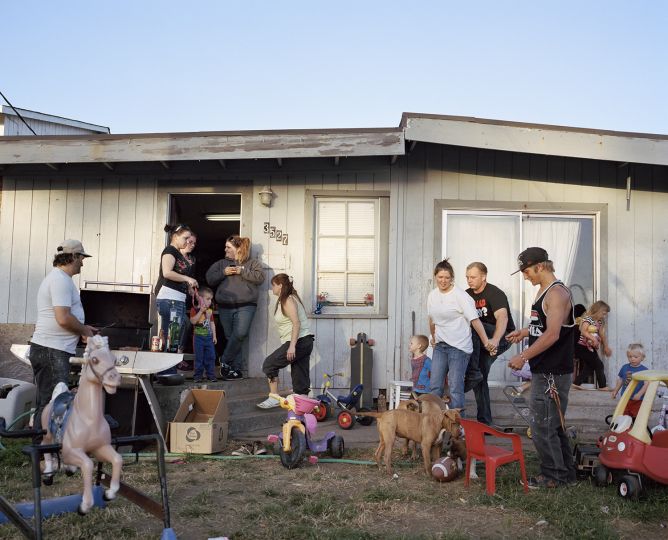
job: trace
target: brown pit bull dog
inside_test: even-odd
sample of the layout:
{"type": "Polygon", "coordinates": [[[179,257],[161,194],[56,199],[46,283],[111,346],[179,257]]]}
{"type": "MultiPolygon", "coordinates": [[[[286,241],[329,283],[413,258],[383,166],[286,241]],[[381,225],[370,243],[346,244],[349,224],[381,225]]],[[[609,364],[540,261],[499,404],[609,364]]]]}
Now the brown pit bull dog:
{"type": "Polygon", "coordinates": [[[459,434],[459,411],[455,409],[444,411],[420,413],[408,410],[396,409],[381,413],[371,412],[358,413],[359,416],[371,416],[377,419],[379,438],[379,445],[374,454],[379,467],[383,453],[387,473],[392,475],[391,458],[392,450],[396,436],[420,443],[422,449],[425,472],[430,476],[432,462],[439,457],[442,432],[446,431],[454,435],[455,431],[459,434]]]}
{"type": "MultiPolygon", "coordinates": [[[[401,401],[397,408],[414,411],[422,413],[428,413],[432,412],[437,413],[448,410],[449,398],[442,399],[432,394],[427,393],[423,394],[419,394],[414,398],[401,401]]],[[[411,455],[411,459],[417,459],[417,443],[404,438],[404,443],[402,449],[402,456],[408,456],[409,445],[412,447],[411,455]]]]}

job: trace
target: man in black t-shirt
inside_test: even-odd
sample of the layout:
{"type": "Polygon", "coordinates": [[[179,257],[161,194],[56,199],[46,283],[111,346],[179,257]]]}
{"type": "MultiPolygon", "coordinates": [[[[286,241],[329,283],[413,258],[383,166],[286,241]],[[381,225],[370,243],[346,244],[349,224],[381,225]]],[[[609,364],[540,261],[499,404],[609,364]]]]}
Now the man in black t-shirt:
{"type": "Polygon", "coordinates": [[[507,350],[511,344],[503,337],[515,329],[506,294],[496,286],[487,282],[487,266],[481,262],[473,262],[467,266],[466,277],[469,287],[466,292],[473,298],[481,322],[494,348],[491,353],[486,349],[480,346],[480,341],[477,334],[473,332],[473,351],[466,374],[469,388],[474,390],[477,407],[477,420],[488,425],[492,425],[491,403],[488,384],[488,377],[491,366],[498,356],[507,350]]]}

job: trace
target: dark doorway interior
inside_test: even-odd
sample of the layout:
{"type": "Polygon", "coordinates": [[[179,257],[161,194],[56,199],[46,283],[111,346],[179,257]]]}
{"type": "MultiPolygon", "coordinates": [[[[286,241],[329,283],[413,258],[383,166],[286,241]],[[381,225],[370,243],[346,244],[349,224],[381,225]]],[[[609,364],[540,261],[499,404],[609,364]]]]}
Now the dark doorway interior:
{"type": "MultiPolygon", "coordinates": [[[[205,274],[212,264],[224,257],[224,249],[225,241],[229,236],[240,233],[241,194],[205,194],[170,194],[170,223],[180,223],[187,224],[197,236],[197,242],[194,254],[196,258],[195,277],[200,284],[206,284],[205,274]]],[[[222,354],[225,343],[224,335],[216,317],[216,327],[218,339],[218,343],[216,347],[218,355],[222,354]]],[[[192,352],[192,344],[189,339],[184,352],[192,352]]]]}

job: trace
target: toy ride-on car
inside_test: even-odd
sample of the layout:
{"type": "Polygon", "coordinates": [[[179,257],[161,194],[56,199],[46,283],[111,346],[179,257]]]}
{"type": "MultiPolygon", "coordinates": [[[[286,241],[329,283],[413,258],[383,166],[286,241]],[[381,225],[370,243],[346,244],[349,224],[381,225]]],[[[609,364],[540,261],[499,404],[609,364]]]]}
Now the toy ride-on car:
{"type": "Polygon", "coordinates": [[[593,472],[597,485],[617,484],[619,495],[625,498],[636,499],[641,493],[646,482],[651,481],[668,486],[668,430],[656,430],[653,434],[648,427],[654,399],[660,385],[668,383],[668,371],[646,370],[632,374],[632,379],[617,405],[611,419],[609,431],[599,440],[600,452],[599,456],[600,464],[593,472]],[[641,403],[636,419],[623,413],[635,389],[648,381],[648,386],[641,403]]]}
{"type": "MultiPolygon", "coordinates": [[[[319,405],[319,401],[299,394],[291,394],[284,398],[275,394],[269,395],[278,400],[281,407],[288,410],[287,417],[282,427],[281,435],[269,435],[266,439],[270,442],[278,445],[278,451],[282,465],[288,469],[293,469],[300,465],[307,451],[315,454],[327,451],[334,458],[342,458],[344,453],[344,439],[334,432],[328,432],[323,439],[318,440],[314,438],[317,427],[317,421],[313,413],[319,405]]],[[[316,456],[311,459],[317,460],[316,456]]]]}

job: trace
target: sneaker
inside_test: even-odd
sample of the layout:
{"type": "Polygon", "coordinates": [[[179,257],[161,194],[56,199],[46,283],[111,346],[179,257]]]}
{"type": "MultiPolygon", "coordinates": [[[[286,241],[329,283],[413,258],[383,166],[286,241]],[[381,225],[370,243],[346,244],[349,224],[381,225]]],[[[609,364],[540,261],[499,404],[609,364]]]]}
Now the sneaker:
{"type": "Polygon", "coordinates": [[[212,382],[216,382],[219,380],[215,377],[210,377],[209,376],[208,381],[214,383],[212,382]]]}
{"type": "MultiPolygon", "coordinates": [[[[528,478],[527,484],[529,489],[551,489],[558,488],[561,484],[555,480],[547,478],[541,474],[540,475],[533,477],[528,478]]],[[[520,479],[520,485],[522,482],[520,479]]]]}
{"type": "Polygon", "coordinates": [[[193,379],[193,383],[194,383],[198,384],[203,382],[202,378],[196,377],[194,378],[193,379]]]}
{"type": "Polygon", "coordinates": [[[268,397],[267,399],[257,405],[257,407],[261,408],[262,409],[269,409],[278,407],[280,404],[278,400],[272,397],[268,397]]]}
{"type": "Polygon", "coordinates": [[[243,375],[239,372],[231,368],[225,377],[225,380],[239,380],[243,379],[243,375]]]}
{"type": "Polygon", "coordinates": [[[226,378],[231,369],[227,364],[221,364],[220,371],[220,377],[224,380],[226,380],[226,378]]]}
{"type": "Polygon", "coordinates": [[[243,444],[240,448],[232,452],[231,451],[231,455],[236,456],[248,456],[253,455],[253,451],[252,445],[243,444]]]}

